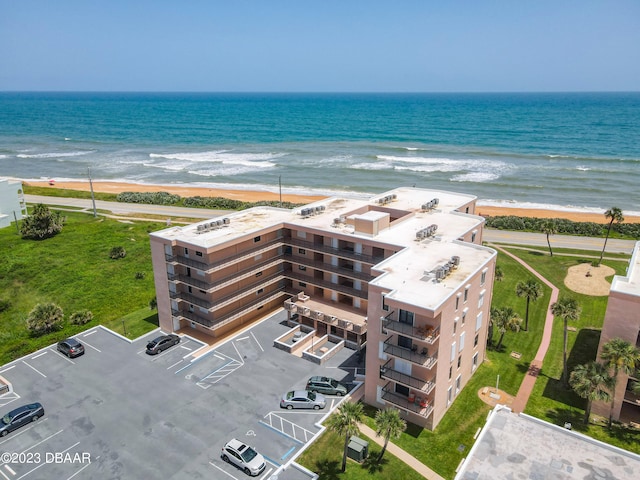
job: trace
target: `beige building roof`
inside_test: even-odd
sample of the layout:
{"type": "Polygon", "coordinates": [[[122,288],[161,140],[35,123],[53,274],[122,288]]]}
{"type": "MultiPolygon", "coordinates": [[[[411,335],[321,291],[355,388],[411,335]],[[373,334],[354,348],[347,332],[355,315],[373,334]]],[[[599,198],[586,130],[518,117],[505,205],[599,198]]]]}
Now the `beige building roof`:
{"type": "Polygon", "coordinates": [[[632,257],[627,268],[627,276],[615,276],[612,282],[611,291],[615,291],[631,295],[640,296],[640,242],[636,242],[632,257]]]}

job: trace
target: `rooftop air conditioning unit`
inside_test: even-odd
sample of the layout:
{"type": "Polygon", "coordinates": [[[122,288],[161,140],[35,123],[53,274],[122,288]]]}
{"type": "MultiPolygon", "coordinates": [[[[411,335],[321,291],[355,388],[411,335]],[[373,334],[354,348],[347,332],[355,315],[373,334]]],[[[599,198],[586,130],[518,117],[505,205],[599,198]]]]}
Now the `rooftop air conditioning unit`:
{"type": "Polygon", "coordinates": [[[230,219],[228,217],[224,217],[226,218],[223,218],[223,224],[227,225],[230,224],[230,219]]]}
{"type": "Polygon", "coordinates": [[[460,262],[460,257],[458,256],[452,256],[451,258],[451,262],[455,267],[459,266],[460,262]]]}
{"type": "Polygon", "coordinates": [[[303,310],[303,315],[308,316],[310,315],[310,308],[306,307],[304,307],[303,310]]]}
{"type": "Polygon", "coordinates": [[[435,274],[436,280],[442,280],[445,276],[444,270],[440,267],[439,267],[435,270],[435,274]]]}
{"type": "Polygon", "coordinates": [[[216,221],[212,221],[212,223],[211,221],[209,225],[210,227],[211,228],[215,228],[217,227],[217,223],[216,221]]]}
{"type": "Polygon", "coordinates": [[[203,232],[205,228],[204,225],[197,225],[197,231],[198,233],[202,233],[203,232]]]}
{"type": "Polygon", "coordinates": [[[393,194],[391,195],[392,199],[393,200],[397,199],[397,194],[393,194]]]}
{"type": "Polygon", "coordinates": [[[434,207],[438,205],[439,203],[439,198],[434,198],[432,201],[432,203],[434,207]]]}

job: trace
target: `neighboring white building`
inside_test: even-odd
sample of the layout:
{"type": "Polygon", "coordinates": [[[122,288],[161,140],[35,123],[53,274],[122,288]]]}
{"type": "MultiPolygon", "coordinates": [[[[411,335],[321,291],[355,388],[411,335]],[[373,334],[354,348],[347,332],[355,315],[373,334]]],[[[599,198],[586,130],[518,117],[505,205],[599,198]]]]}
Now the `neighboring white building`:
{"type": "Polygon", "coordinates": [[[490,413],[486,423],[466,458],[458,470],[455,480],[510,480],[521,479],[542,480],[549,479],[560,480],[585,479],[618,480],[640,478],[640,456],[622,449],[599,441],[579,433],[524,414],[514,414],[506,407],[499,405],[490,413]]]}
{"type": "Polygon", "coordinates": [[[6,179],[0,179],[0,228],[8,227],[15,219],[20,220],[27,215],[26,204],[24,198],[23,190],[21,181],[17,181],[6,179]]]}

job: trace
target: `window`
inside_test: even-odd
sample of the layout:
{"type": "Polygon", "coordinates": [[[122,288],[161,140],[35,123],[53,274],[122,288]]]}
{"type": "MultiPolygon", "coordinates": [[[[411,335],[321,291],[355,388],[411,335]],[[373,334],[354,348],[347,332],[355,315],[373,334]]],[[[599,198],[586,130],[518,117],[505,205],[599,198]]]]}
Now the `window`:
{"type": "Polygon", "coordinates": [[[191,293],[192,293],[192,286],[188,286],[188,292],[191,293]]]}
{"type": "Polygon", "coordinates": [[[455,335],[456,334],[457,326],[459,319],[459,317],[455,317],[453,327],[453,335],[455,335]]]}
{"type": "Polygon", "coordinates": [[[476,326],[475,330],[477,333],[480,329],[482,325],[482,320],[483,312],[481,312],[477,315],[476,320],[476,326]]]}
{"type": "Polygon", "coordinates": [[[447,406],[449,406],[451,404],[452,400],[452,387],[450,387],[448,388],[447,399],[447,406]]]}
{"type": "Polygon", "coordinates": [[[468,295],[470,286],[466,286],[468,287],[465,287],[464,296],[464,302],[465,304],[468,300],[468,295]]]}
{"type": "Polygon", "coordinates": [[[461,294],[459,292],[456,297],[455,304],[455,310],[458,310],[459,306],[459,302],[461,294]]]}
{"type": "Polygon", "coordinates": [[[383,360],[387,360],[387,355],[384,351],[384,347],[385,345],[383,341],[379,341],[379,359],[383,360]]]}
{"type": "Polygon", "coordinates": [[[197,251],[195,252],[196,256],[202,257],[203,256],[203,252],[197,251]]]}
{"type": "Polygon", "coordinates": [[[306,266],[302,265],[300,265],[298,266],[299,270],[306,271],[306,266]]]}
{"type": "Polygon", "coordinates": [[[261,270],[259,273],[258,271],[255,275],[255,277],[260,277],[263,273],[261,270]]]}
{"type": "Polygon", "coordinates": [[[258,254],[254,256],[254,261],[258,261],[262,259],[262,254],[258,254]]]}
{"type": "Polygon", "coordinates": [[[460,392],[461,384],[461,375],[458,375],[455,382],[456,391],[456,395],[460,392]]]}
{"type": "Polygon", "coordinates": [[[385,311],[389,311],[389,306],[385,303],[386,299],[386,295],[384,294],[382,294],[382,309],[385,311]]]}
{"type": "Polygon", "coordinates": [[[454,367],[450,366],[449,371],[449,380],[451,380],[452,376],[452,368],[454,367]]]}
{"type": "Polygon", "coordinates": [[[461,365],[461,355],[459,355],[457,361],[457,368],[459,369],[461,365]]]}
{"type": "Polygon", "coordinates": [[[258,236],[254,237],[254,243],[257,243],[261,241],[261,236],[258,236]]]}
{"type": "Polygon", "coordinates": [[[308,285],[304,282],[298,282],[299,287],[302,287],[303,288],[307,286],[308,285]]]}
{"type": "Polygon", "coordinates": [[[465,341],[465,333],[467,332],[462,332],[459,339],[459,352],[460,352],[464,349],[465,341]]]}
{"type": "Polygon", "coordinates": [[[479,339],[479,334],[476,334],[474,340],[474,347],[477,347],[479,339]]]}
{"type": "Polygon", "coordinates": [[[189,252],[187,247],[185,247],[184,249],[184,253],[187,257],[189,253],[189,252]]]}
{"type": "Polygon", "coordinates": [[[472,373],[477,368],[478,364],[478,352],[476,352],[473,357],[472,362],[472,373]]]}
{"type": "Polygon", "coordinates": [[[488,269],[486,268],[482,271],[481,275],[481,279],[480,284],[483,285],[485,284],[486,280],[486,276],[488,269]]]}
{"type": "Polygon", "coordinates": [[[471,241],[472,243],[475,242],[476,237],[477,233],[477,230],[473,230],[475,231],[472,231],[471,241]]]}
{"type": "Polygon", "coordinates": [[[202,294],[206,294],[206,291],[204,290],[200,290],[198,291],[202,294]]]}
{"type": "Polygon", "coordinates": [[[302,255],[306,255],[306,250],[302,248],[299,248],[298,251],[299,254],[302,255]]]}
{"type": "Polygon", "coordinates": [[[399,322],[406,324],[413,325],[414,318],[414,314],[415,313],[400,309],[399,312],[399,322]]]}
{"type": "Polygon", "coordinates": [[[480,308],[482,307],[484,302],[484,298],[486,290],[482,290],[479,295],[478,306],[478,308],[480,308]]]}
{"type": "Polygon", "coordinates": [[[456,342],[453,342],[451,346],[451,351],[450,360],[452,363],[455,359],[456,353],[457,353],[456,346],[456,342]]]}
{"type": "Polygon", "coordinates": [[[261,288],[256,291],[256,295],[258,295],[264,292],[264,290],[265,289],[261,288]]]}
{"type": "Polygon", "coordinates": [[[465,323],[468,310],[468,308],[466,308],[463,311],[462,316],[462,320],[461,322],[463,326],[465,323]]]}

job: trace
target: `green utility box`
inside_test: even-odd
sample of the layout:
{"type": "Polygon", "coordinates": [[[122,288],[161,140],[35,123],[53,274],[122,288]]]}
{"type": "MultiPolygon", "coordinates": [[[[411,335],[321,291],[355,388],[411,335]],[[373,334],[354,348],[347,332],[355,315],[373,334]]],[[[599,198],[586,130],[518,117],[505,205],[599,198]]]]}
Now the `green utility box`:
{"type": "Polygon", "coordinates": [[[368,442],[353,435],[350,439],[348,446],[348,451],[347,453],[348,457],[356,461],[361,462],[367,458],[368,454],[368,442]]]}

